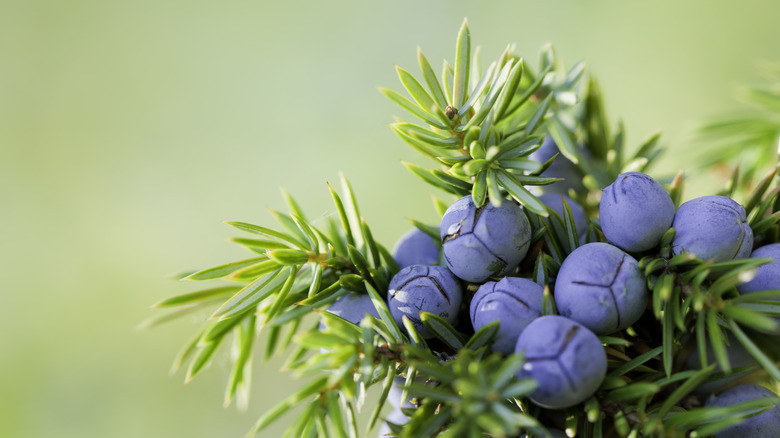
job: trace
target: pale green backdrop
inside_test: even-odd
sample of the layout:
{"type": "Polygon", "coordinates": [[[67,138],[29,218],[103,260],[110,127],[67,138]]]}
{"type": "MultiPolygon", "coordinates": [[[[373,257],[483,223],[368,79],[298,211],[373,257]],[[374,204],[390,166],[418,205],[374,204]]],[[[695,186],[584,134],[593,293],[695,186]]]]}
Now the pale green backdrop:
{"type": "MultiPolygon", "coordinates": [[[[468,16],[474,44],[482,45],[486,59],[497,56],[509,42],[517,42],[517,51],[535,64],[539,46],[552,41],[569,65],[583,58],[601,80],[612,118],[624,117],[631,145],[661,127],[667,145],[678,151],[685,149],[690,122],[734,107],[733,89],[754,80],[757,61],[778,59],[780,3],[772,1],[414,1],[89,1],[4,0],[0,6],[0,437],[242,437],[259,415],[288,393],[295,383],[277,373],[278,361],[264,367],[257,361],[253,398],[247,414],[220,406],[228,361],[219,353],[211,368],[185,387],[181,373],[170,378],[167,371],[178,348],[197,327],[197,320],[186,320],[146,332],[134,330],[138,323],[153,314],[148,305],[170,295],[193,290],[193,286],[170,281],[169,274],[230,261],[244,254],[224,239],[235,234],[221,221],[236,220],[272,224],[265,207],[284,208],[277,188],[284,185],[314,217],[333,213],[325,183],[343,171],[351,180],[376,236],[389,246],[409,226],[404,218],[433,219],[429,190],[398,163],[417,156],[386,127],[401,112],[375,90],[378,85],[397,87],[393,63],[415,71],[418,44],[437,66],[442,57],[453,58],[455,35],[463,17],[468,16]]],[[[674,173],[681,164],[672,153],[661,172],[674,173]]],[[[265,436],[279,436],[279,427],[265,436]]]]}

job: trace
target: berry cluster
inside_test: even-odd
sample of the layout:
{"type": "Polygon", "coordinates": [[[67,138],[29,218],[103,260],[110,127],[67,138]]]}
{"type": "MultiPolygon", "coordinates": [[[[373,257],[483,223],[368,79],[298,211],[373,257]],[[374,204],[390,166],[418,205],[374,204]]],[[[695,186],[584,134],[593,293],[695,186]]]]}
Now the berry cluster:
{"type": "Polygon", "coordinates": [[[186,274],[188,280],[228,280],[229,284],[163,300],[157,307],[187,306],[162,321],[221,302],[197,337],[182,352],[175,365],[188,361],[187,381],[198,373],[228,336],[234,340],[226,402],[246,400],[255,336],[264,328],[266,358],[297,344],[286,366],[300,377],[319,376],[259,418],[252,432],[257,434],[297,404],[307,405],[284,436],[360,436],[356,415],[366,403],[369,388],[381,383],[382,390],[367,429],[384,419],[379,435],[470,437],[689,437],[776,436],[780,425],[774,392],[742,384],[780,383],[780,350],[775,339],[780,332],[780,189],[775,181],[779,165],[759,182],[751,180],[756,169],[734,170],[725,190],[680,204],[683,176],[659,182],[643,173],[661,153],[656,133],[628,153],[622,125],[609,126],[597,82],[579,62],[566,70],[550,45],[543,49],[536,69],[508,48],[485,69],[472,54],[470,32],[465,20],[458,33],[454,63],[444,62],[440,77],[419,51],[420,80],[401,67],[395,69],[407,95],[382,87],[379,91],[418,120],[390,125],[402,140],[437,164],[431,168],[404,162],[404,166],[427,183],[453,196],[453,204],[434,199],[442,221],[435,226],[418,223],[389,251],[375,238],[360,212],[351,184],[342,176],[342,197],[329,185],[337,214],[310,222],[298,204],[286,193],[289,214],[272,211],[283,231],[243,222],[228,224],[253,236],[232,239],[254,253],[250,258],[186,274]],[[321,322],[306,331],[304,320],[316,312],[321,322]],[[394,407],[390,416],[381,415],[386,400],[394,407]]]}
{"type": "MultiPolygon", "coordinates": [[[[399,327],[404,327],[403,318],[408,318],[420,336],[427,339],[435,337],[421,321],[420,312],[433,313],[454,326],[467,319],[475,331],[494,321],[501,322],[490,349],[503,354],[522,353],[526,362],[518,377],[532,377],[538,385],[529,400],[545,409],[564,409],[585,401],[597,391],[607,374],[607,354],[599,336],[609,335],[628,329],[648,311],[648,280],[635,257],[659,252],[662,240],[670,227],[675,229],[671,255],[685,254],[712,262],[722,262],[750,256],[754,238],[743,207],[726,196],[705,196],[685,202],[677,209],[663,185],[640,171],[624,173],[603,190],[598,208],[598,221],[589,221],[583,208],[568,197],[551,191],[539,197],[559,217],[567,207],[577,233],[585,243],[589,224],[596,225],[602,239],[581,244],[567,255],[556,274],[541,285],[527,277],[532,274],[520,264],[539,255],[529,253],[535,231],[522,207],[505,200],[498,207],[488,202],[478,207],[470,194],[458,200],[445,211],[439,228],[441,249],[433,237],[416,228],[399,239],[392,253],[401,270],[391,279],[386,302],[399,327]],[[556,314],[544,314],[545,285],[555,303],[556,314]]],[[[756,248],[752,256],[778,260],[759,267],[753,279],[738,286],[740,294],[780,288],[780,243],[756,248]]],[[[751,430],[750,436],[771,436],[780,424],[780,419],[775,408],[717,436],[738,436],[737,430],[751,430]]],[[[378,316],[366,295],[364,301],[351,295],[336,302],[330,310],[357,324],[366,313],[378,316]],[[344,303],[349,303],[351,312],[345,312],[344,303]]],[[[767,396],[767,390],[737,387],[707,403],[715,406],[767,396]]],[[[409,419],[402,413],[398,399],[393,401],[396,410],[387,418],[390,423],[403,424],[409,419]]],[[[407,399],[403,405],[408,409],[415,406],[407,399]]],[[[708,386],[710,393],[723,386],[708,386]]],[[[403,385],[403,379],[398,379],[393,386],[403,385]]]]}

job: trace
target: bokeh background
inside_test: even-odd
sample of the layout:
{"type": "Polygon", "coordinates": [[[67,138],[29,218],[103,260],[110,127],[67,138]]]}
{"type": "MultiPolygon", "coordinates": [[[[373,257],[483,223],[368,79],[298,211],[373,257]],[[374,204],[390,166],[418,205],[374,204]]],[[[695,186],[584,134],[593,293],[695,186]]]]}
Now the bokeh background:
{"type": "MultiPolygon", "coordinates": [[[[244,251],[224,239],[236,234],[221,221],[236,220],[272,225],[266,207],[284,209],[279,186],[291,192],[313,218],[333,213],[325,182],[336,181],[341,170],[350,178],[377,238],[389,245],[410,226],[405,218],[434,219],[429,189],[401,166],[400,160],[419,161],[414,152],[395,137],[386,125],[403,112],[376,92],[376,85],[398,87],[394,63],[416,72],[416,48],[419,44],[434,65],[453,57],[455,36],[463,18],[468,16],[474,45],[482,46],[485,60],[495,58],[510,41],[534,66],[540,46],[551,41],[568,66],[583,58],[602,83],[611,119],[624,119],[631,145],[660,128],[671,152],[655,174],[672,174],[685,165],[677,156],[690,145],[690,126],[699,119],[740,107],[733,98],[735,87],[756,81],[755,64],[778,58],[780,3],[772,1],[506,1],[220,1],[4,0],[0,4],[0,437],[242,437],[260,414],[289,393],[294,382],[277,371],[280,362],[256,363],[253,397],[246,414],[221,405],[228,364],[222,352],[196,380],[184,386],[182,374],[167,374],[174,355],[199,325],[193,318],[144,332],[135,329],[140,322],[156,313],[148,305],[198,286],[170,280],[172,274],[238,259],[244,251]]],[[[279,426],[264,436],[280,436],[279,426]]]]}

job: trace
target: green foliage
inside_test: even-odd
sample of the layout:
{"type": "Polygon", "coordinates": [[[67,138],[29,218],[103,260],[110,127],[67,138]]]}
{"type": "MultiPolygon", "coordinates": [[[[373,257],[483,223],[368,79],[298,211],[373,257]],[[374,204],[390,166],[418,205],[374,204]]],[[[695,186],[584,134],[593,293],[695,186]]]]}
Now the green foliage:
{"type": "Polygon", "coordinates": [[[519,409],[518,401],[536,388],[536,382],[531,379],[518,379],[514,376],[519,372],[523,364],[523,356],[515,355],[505,358],[498,354],[484,355],[484,348],[473,350],[466,348],[459,350],[456,356],[442,364],[437,363],[438,359],[429,350],[412,347],[406,347],[405,359],[417,372],[418,380],[425,383],[413,383],[407,388],[410,395],[419,401],[420,406],[414,410],[408,426],[398,430],[401,437],[421,436],[420,432],[435,433],[448,423],[452,424],[438,435],[447,437],[468,436],[481,436],[486,433],[496,437],[516,436],[522,430],[543,431],[536,419],[519,409]],[[437,411],[436,415],[429,414],[437,411]]]}
{"type": "Polygon", "coordinates": [[[778,149],[780,145],[780,63],[764,63],[759,70],[764,79],[762,84],[740,89],[738,94],[742,101],[748,104],[748,108],[739,112],[720,115],[701,123],[696,132],[697,144],[706,144],[706,151],[698,155],[694,163],[703,168],[722,168],[724,163],[739,163],[743,171],[741,177],[747,186],[755,177],[778,161],[778,149]]]}
{"type": "MultiPolygon", "coordinates": [[[[433,314],[421,313],[421,321],[435,337],[424,340],[406,317],[400,327],[385,304],[389,281],[399,269],[386,247],[376,241],[362,216],[351,184],[342,175],[340,194],[328,184],[336,215],[314,225],[291,196],[284,193],[290,212],[271,211],[279,230],[238,221],[227,224],[249,235],[230,239],[252,253],[249,258],[186,274],[183,280],[221,282],[217,285],[164,300],[154,307],[175,309],[146,323],[151,326],[203,310],[210,311],[203,328],[175,358],[174,370],[187,365],[187,382],[204,369],[223,343],[232,342],[231,367],[224,402],[246,405],[257,336],[263,334],[265,357],[288,352],[286,369],[309,382],[260,417],[251,434],[258,433],[296,407],[303,406],[287,430],[285,437],[318,436],[359,437],[368,433],[358,422],[358,412],[365,412],[367,391],[379,391],[379,403],[370,407],[369,431],[380,421],[392,384],[398,376],[405,380],[402,398],[410,397],[409,424],[389,426],[400,437],[550,436],[547,427],[566,428],[570,434],[586,437],[670,437],[707,436],[774,405],[777,400],[762,399],[727,407],[704,407],[693,391],[701,385],[738,374],[769,382],[780,381],[776,337],[780,332],[780,290],[739,295],[735,289],[768,259],[744,259],[712,264],[687,254],[672,256],[673,228],[666,233],[659,247],[642,255],[639,265],[647,277],[652,300],[645,315],[629,329],[600,338],[608,357],[608,375],[597,392],[585,402],[562,411],[543,410],[527,401],[537,382],[517,376],[525,362],[521,354],[504,356],[489,349],[499,323],[492,323],[475,332],[468,323],[452,324],[433,314]],[[378,313],[355,324],[323,310],[347,293],[367,294],[378,313]],[[728,356],[729,342],[738,342],[759,365],[734,369],[728,356]],[[693,354],[701,366],[690,368],[684,363],[693,354]]],[[[432,169],[405,162],[407,169],[428,183],[454,196],[471,195],[477,204],[515,202],[524,205],[533,229],[529,253],[515,275],[529,277],[545,288],[544,314],[556,314],[551,284],[566,256],[583,243],[605,240],[594,214],[601,190],[624,171],[645,171],[661,153],[658,134],[653,134],[628,154],[623,126],[610,127],[598,83],[585,70],[583,62],[564,70],[552,47],[544,47],[535,71],[510,48],[484,70],[472,55],[469,27],[464,21],[457,38],[454,69],[445,60],[442,74],[438,77],[422,52],[418,52],[421,80],[400,67],[396,71],[407,96],[382,87],[381,92],[419,120],[390,126],[401,139],[437,164],[432,169]],[[560,215],[548,208],[525,186],[544,186],[558,179],[539,175],[561,156],[576,164],[584,187],[568,193],[591,213],[587,229],[578,229],[568,202],[560,215]],[[562,154],[542,164],[529,158],[549,134],[562,154]]],[[[775,166],[751,191],[736,169],[722,193],[731,196],[741,193],[757,246],[780,241],[780,189],[775,166]]],[[[684,196],[681,172],[667,186],[676,207],[684,196]]],[[[437,229],[413,220],[415,226],[439,239],[437,229]]],[[[440,214],[449,203],[437,199],[435,205],[440,214]]]]}
{"type": "Polygon", "coordinates": [[[423,123],[398,122],[391,126],[395,133],[409,145],[438,163],[440,167],[428,169],[406,162],[407,168],[430,184],[449,193],[461,196],[471,193],[477,205],[483,205],[487,199],[499,206],[507,194],[535,213],[546,215],[546,207],[524,186],[549,184],[557,180],[536,175],[543,166],[527,157],[541,145],[542,136],[536,134],[555,110],[566,106],[582,72],[582,65],[578,64],[560,81],[552,72],[558,65],[551,47],[544,49],[540,73],[536,76],[522,59],[514,55],[511,46],[481,74],[482,67],[472,59],[469,29],[465,20],[457,37],[455,70],[451,69],[446,61],[441,83],[436,77],[426,57],[419,51],[420,68],[427,89],[405,69],[397,68],[400,81],[411,100],[388,88],[380,88],[381,92],[423,123]]]}

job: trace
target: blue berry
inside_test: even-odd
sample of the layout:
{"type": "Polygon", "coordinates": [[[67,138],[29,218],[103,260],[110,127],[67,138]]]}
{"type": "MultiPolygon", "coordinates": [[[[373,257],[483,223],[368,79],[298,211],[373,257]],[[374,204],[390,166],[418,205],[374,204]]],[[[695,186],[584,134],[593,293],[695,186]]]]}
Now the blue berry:
{"type": "Polygon", "coordinates": [[[369,296],[365,294],[351,293],[340,298],[331,305],[327,310],[329,312],[355,324],[359,324],[365,315],[370,315],[380,319],[379,315],[369,296]]]}
{"type": "Polygon", "coordinates": [[[573,251],[564,261],[559,271],[555,286],[554,297],[559,313],[584,325],[594,332],[601,335],[625,329],[638,320],[646,308],[649,297],[645,278],[634,258],[618,248],[609,244],[597,242],[583,245],[573,251]]]}
{"type": "MultiPolygon", "coordinates": [[[[780,405],[752,417],[745,419],[740,423],[715,434],[715,438],[773,438],[777,437],[780,430],[780,405]]],[[[707,401],[706,406],[718,406],[722,407],[729,406],[739,403],[766,397],[777,397],[774,393],[763,387],[756,385],[738,385],[727,390],[715,397],[707,401]]]]}
{"type": "Polygon", "coordinates": [[[388,294],[388,306],[392,315],[400,327],[404,328],[402,320],[404,315],[410,319],[418,333],[425,338],[434,337],[422,323],[418,312],[422,311],[438,315],[448,322],[455,324],[463,296],[463,291],[458,279],[445,267],[437,266],[412,265],[401,270],[390,280],[388,294]]]}
{"type": "Polygon", "coordinates": [[[478,208],[474,203],[471,196],[467,195],[450,206],[444,214],[440,228],[444,257],[448,268],[458,277],[471,283],[481,283],[491,277],[504,275],[519,265],[528,250],[531,236],[530,224],[522,208],[512,202],[503,202],[499,208],[488,203],[478,208]]]}
{"type": "Polygon", "coordinates": [[[555,315],[545,315],[531,322],[519,336],[516,346],[516,352],[524,354],[526,361],[518,377],[530,377],[536,380],[538,386],[530,396],[530,400],[541,407],[553,409],[563,409],[582,402],[594,393],[605,377],[607,368],[607,359],[605,351],[597,336],[584,326],[570,319],[555,315]]]}
{"type": "Polygon", "coordinates": [[[403,235],[396,243],[393,249],[393,257],[400,269],[416,264],[421,265],[434,265],[438,264],[440,256],[440,249],[432,237],[424,232],[417,228],[413,228],[403,235]]]}
{"type": "Polygon", "coordinates": [[[629,172],[620,175],[614,182],[603,190],[599,211],[600,220],[602,231],[609,242],[627,251],[634,252],[646,251],[658,245],[663,235],[670,227],[675,215],[675,210],[673,201],[662,185],[649,176],[639,172],[629,172]]]}
{"type": "Polygon", "coordinates": [[[529,155],[529,159],[542,163],[542,164],[551,158],[557,153],[558,155],[550,166],[540,176],[562,178],[562,180],[542,187],[546,193],[567,194],[570,188],[578,192],[584,190],[582,182],[582,175],[577,166],[561,154],[557,145],[551,136],[547,135],[544,140],[540,148],[529,155]]]}
{"type": "Polygon", "coordinates": [[[493,350],[508,354],[513,353],[519,335],[530,322],[542,315],[542,303],[544,292],[543,288],[531,280],[517,277],[506,277],[498,282],[487,282],[480,287],[475,294],[470,304],[470,317],[474,329],[478,330],[488,323],[495,321],[500,321],[500,327],[492,346],[493,350]]]}
{"type": "Polygon", "coordinates": [[[742,294],[760,291],[780,289],[780,243],[775,243],[760,247],[753,251],[750,258],[766,258],[774,260],[770,263],[759,266],[753,279],[737,286],[738,291],[742,294]]]}
{"type": "Polygon", "coordinates": [[[567,196],[554,193],[546,193],[539,196],[540,201],[557,213],[562,219],[564,216],[563,211],[563,199],[569,205],[578,235],[582,235],[588,230],[588,220],[582,207],[577,203],[567,196]]]}
{"type": "Polygon", "coordinates": [[[722,196],[703,196],[683,203],[678,209],[672,225],[676,231],[672,248],[675,255],[688,252],[703,260],[712,260],[717,263],[746,257],[752,252],[753,238],[753,233],[746,221],[746,214],[743,207],[729,198],[722,196]]]}

